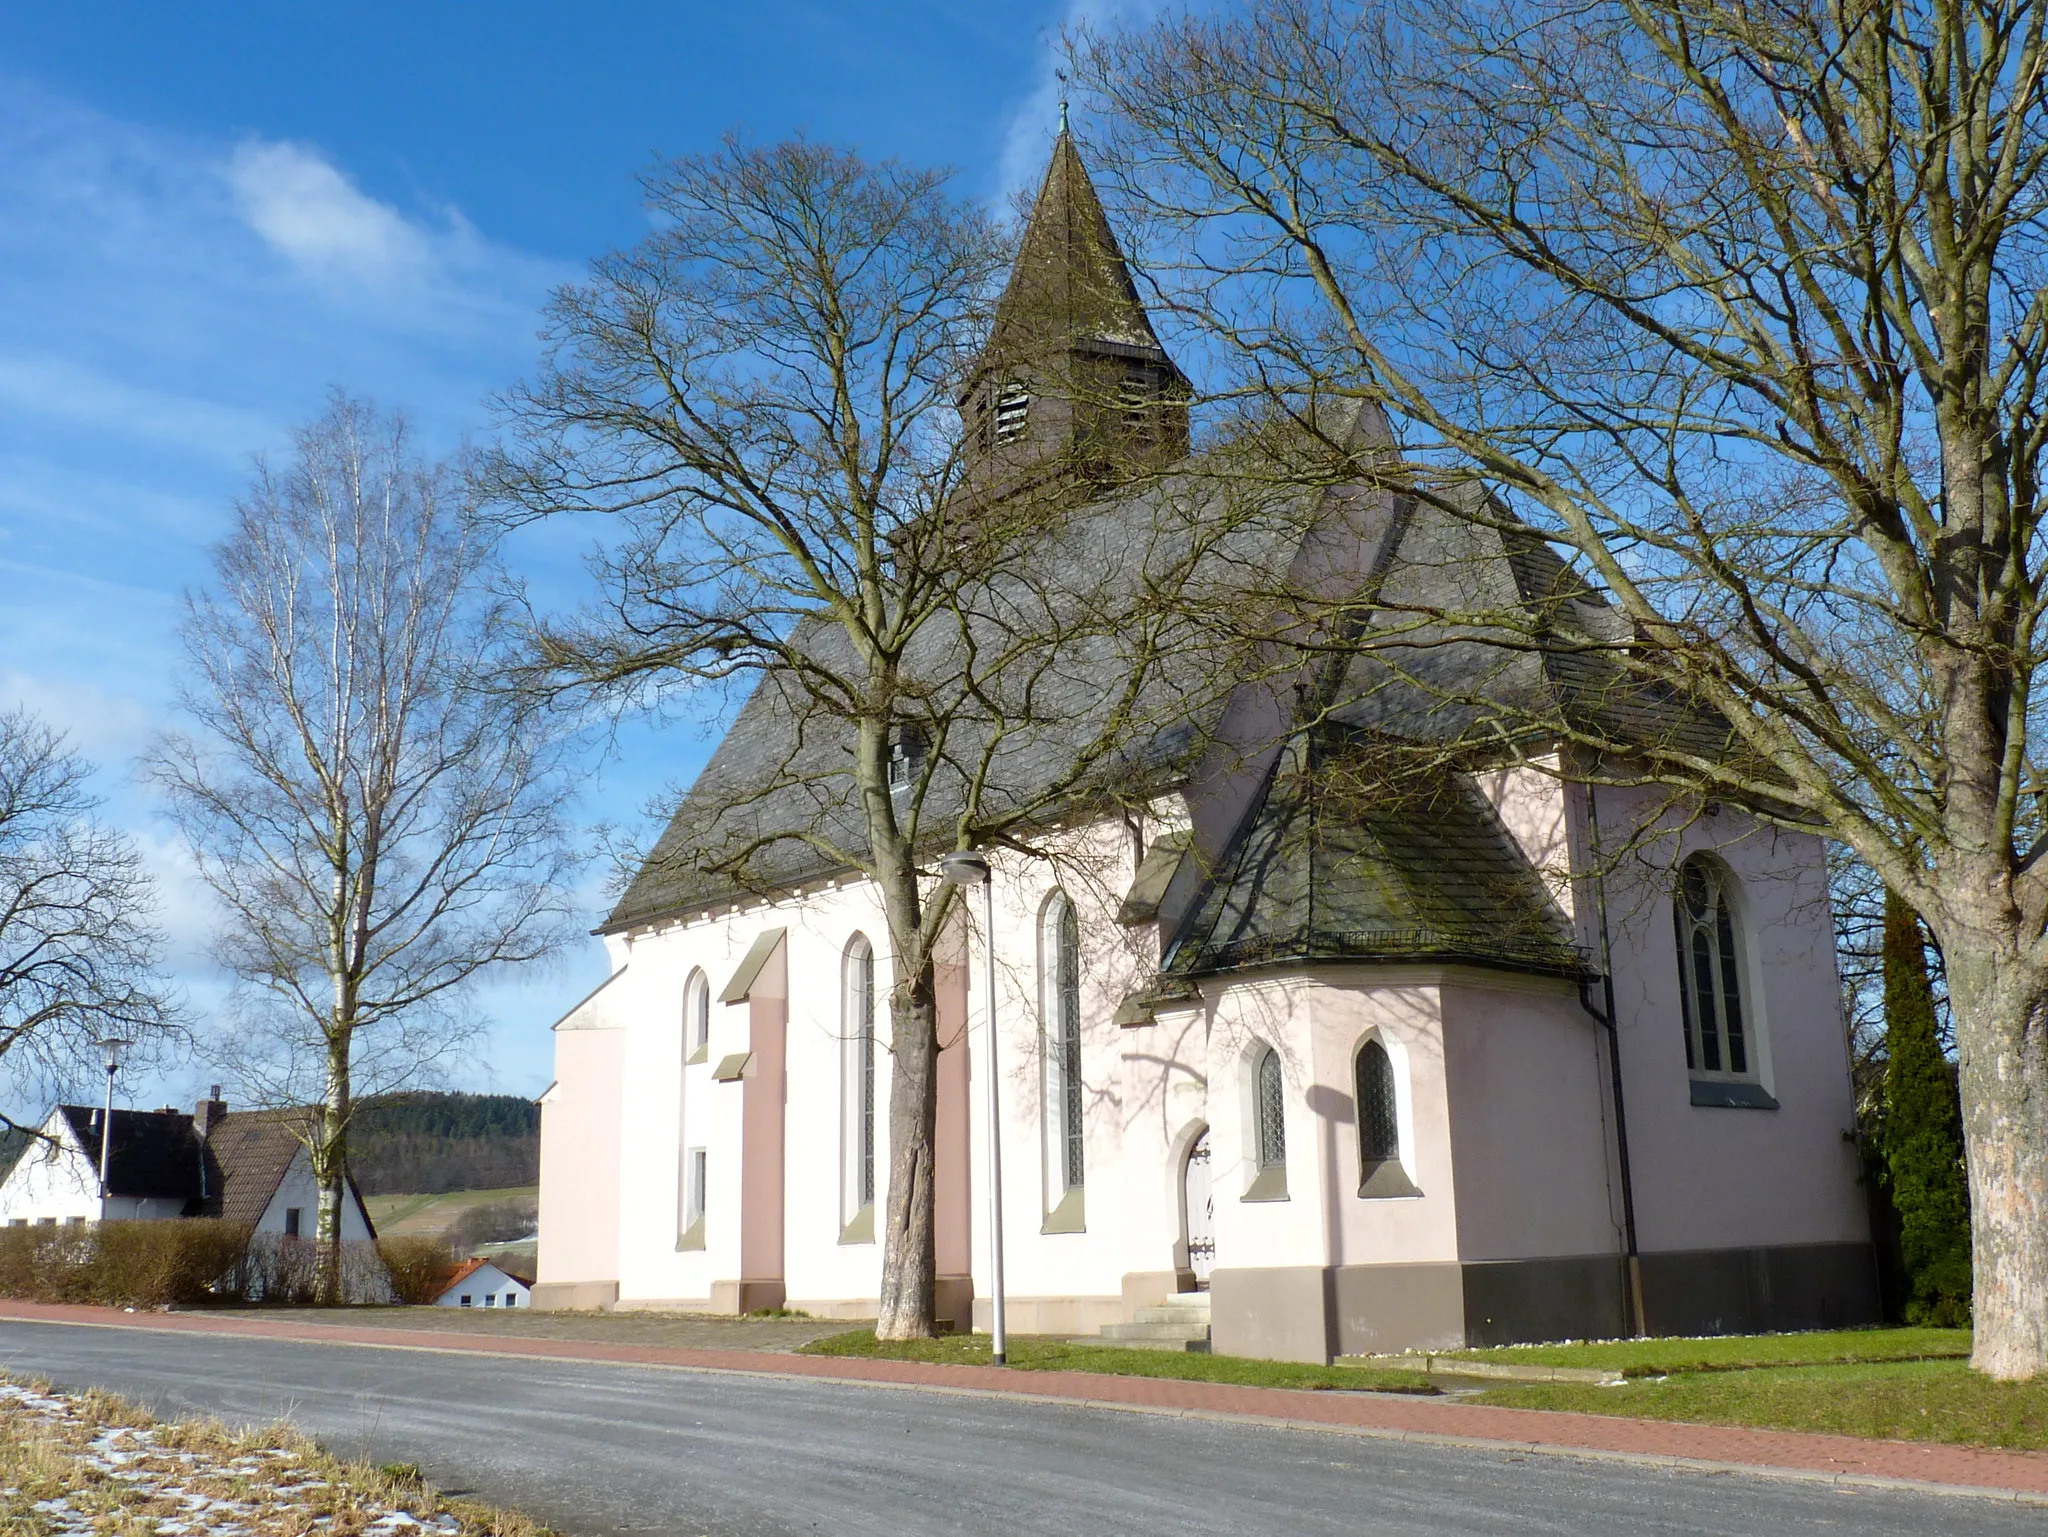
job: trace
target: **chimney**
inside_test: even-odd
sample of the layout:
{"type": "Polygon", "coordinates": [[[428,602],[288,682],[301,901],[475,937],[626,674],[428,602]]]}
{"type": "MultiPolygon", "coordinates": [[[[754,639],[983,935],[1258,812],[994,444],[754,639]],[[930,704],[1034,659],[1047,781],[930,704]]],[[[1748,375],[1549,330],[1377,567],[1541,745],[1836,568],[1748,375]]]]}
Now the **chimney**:
{"type": "Polygon", "coordinates": [[[221,1085],[212,1085],[208,1098],[202,1100],[197,1104],[194,1116],[195,1127],[201,1139],[208,1139],[227,1114],[227,1106],[221,1097],[221,1085]]]}

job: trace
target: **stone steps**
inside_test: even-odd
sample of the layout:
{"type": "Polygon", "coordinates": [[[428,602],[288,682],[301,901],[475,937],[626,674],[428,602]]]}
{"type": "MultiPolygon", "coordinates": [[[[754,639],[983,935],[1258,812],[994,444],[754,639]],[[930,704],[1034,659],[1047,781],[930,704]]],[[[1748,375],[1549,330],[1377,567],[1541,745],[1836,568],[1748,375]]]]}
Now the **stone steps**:
{"type": "Polygon", "coordinates": [[[1185,1293],[1138,1309],[1134,1321],[1104,1325],[1095,1335],[1077,1338],[1075,1343],[1206,1354],[1210,1347],[1210,1309],[1208,1292],[1185,1293]]]}

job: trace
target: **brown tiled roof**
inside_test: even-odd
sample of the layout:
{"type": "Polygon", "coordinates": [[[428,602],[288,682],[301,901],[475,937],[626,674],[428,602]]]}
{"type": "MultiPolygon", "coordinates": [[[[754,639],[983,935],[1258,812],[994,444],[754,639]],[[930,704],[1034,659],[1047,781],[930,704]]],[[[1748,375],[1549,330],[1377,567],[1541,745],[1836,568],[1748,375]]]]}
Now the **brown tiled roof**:
{"type": "MultiPolygon", "coordinates": [[[[231,1222],[254,1224],[261,1219],[304,1143],[310,1109],[295,1108],[282,1110],[230,1112],[217,1123],[209,1141],[209,1196],[206,1212],[231,1222]]],[[[363,1206],[351,1174],[348,1181],[350,1196],[363,1206]]],[[[361,1213],[374,1238],[375,1230],[365,1207],[361,1213]]]]}
{"type": "Polygon", "coordinates": [[[209,1213],[230,1222],[254,1224],[261,1219],[303,1144],[301,1137],[306,1112],[290,1110],[229,1113],[217,1124],[209,1140],[213,1176],[209,1213]]]}

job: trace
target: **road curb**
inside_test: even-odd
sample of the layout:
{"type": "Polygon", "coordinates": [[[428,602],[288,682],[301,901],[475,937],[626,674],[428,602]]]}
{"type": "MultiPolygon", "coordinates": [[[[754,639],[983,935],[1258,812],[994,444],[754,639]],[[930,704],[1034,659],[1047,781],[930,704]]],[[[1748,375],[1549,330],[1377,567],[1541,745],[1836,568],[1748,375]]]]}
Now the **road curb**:
{"type": "MultiPolygon", "coordinates": [[[[1509,1437],[1488,1437],[1402,1427],[1362,1425],[1230,1410],[1090,1397],[1066,1392],[904,1380],[835,1373],[817,1356],[820,1367],[796,1372],[763,1366],[649,1360],[383,1339],[371,1341],[338,1337],[339,1326],[309,1326],[306,1332],[245,1331],[218,1325],[196,1330],[162,1328],[143,1316],[103,1319],[53,1318],[0,1311],[0,1322],[233,1338],[247,1341],[395,1351],[518,1361],[523,1363],[621,1367],[735,1378],[884,1389],[1046,1406],[1066,1406],[1213,1423],[1299,1431],[1496,1454],[1544,1456],[1719,1476],[1733,1475],[1859,1489],[1925,1494],[2048,1508],[2048,1492],[1781,1464],[1734,1461],[1509,1437]]],[[[1668,1427],[1685,1423],[1600,1416],[1618,1423],[1668,1427]]],[[[1405,1395],[1376,1395],[1367,1390],[1346,1390],[1346,1396],[1400,1398],[1405,1395]]],[[[571,1346],[589,1341],[538,1341],[571,1346]]]]}

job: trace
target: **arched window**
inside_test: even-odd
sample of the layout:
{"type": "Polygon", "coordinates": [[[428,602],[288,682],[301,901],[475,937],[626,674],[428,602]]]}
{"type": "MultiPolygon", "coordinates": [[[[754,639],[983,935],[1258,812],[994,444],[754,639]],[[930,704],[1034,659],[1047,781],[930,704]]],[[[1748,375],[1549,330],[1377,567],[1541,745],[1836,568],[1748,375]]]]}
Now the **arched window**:
{"type": "MultiPolygon", "coordinates": [[[[845,1219],[850,1226],[860,1221],[862,1213],[872,1207],[875,1196],[876,1047],[875,1026],[875,964],[872,946],[864,936],[856,934],[848,945],[844,963],[842,1032],[845,1089],[844,1148],[845,1219]]],[[[872,1216],[866,1222],[865,1238],[872,1238],[872,1216]]]]}
{"type": "Polygon", "coordinates": [[[1371,1183],[1374,1175],[1386,1166],[1397,1164],[1400,1156],[1399,1108],[1394,1066],[1386,1047],[1375,1038],[1362,1045],[1355,1060],[1355,1090],[1362,1189],[1371,1183]]]}
{"type": "Polygon", "coordinates": [[[1754,1073],[1741,985],[1741,968],[1731,896],[1733,877],[1719,861],[1705,855],[1694,855],[1679,867],[1674,913],[1688,1069],[1694,1074],[1746,1078],[1754,1073]]]}
{"type": "Polygon", "coordinates": [[[1047,908],[1044,921],[1042,994],[1047,1041],[1051,1152],[1055,1187],[1071,1191],[1084,1186],[1083,1090],[1081,1072],[1080,948],[1076,909],[1064,893],[1056,893],[1047,908]]]}
{"type": "Polygon", "coordinates": [[[686,982],[684,1002],[684,1054],[686,1062],[700,1062],[706,1059],[708,1048],[710,998],[707,978],[701,970],[693,970],[686,982]]]}
{"type": "Polygon", "coordinates": [[[1263,1049],[1257,1060],[1255,1080],[1255,1109],[1258,1165],[1262,1170],[1284,1166],[1286,1159],[1284,1082],[1281,1061],[1276,1050],[1269,1046],[1263,1049]]]}
{"type": "MultiPolygon", "coordinates": [[[[692,1153],[686,1146],[688,1086],[688,1073],[679,1073],[677,1116],[678,1174],[678,1246],[690,1246],[694,1241],[701,1243],[701,1189],[694,1194],[691,1182],[692,1153]]],[[[700,969],[692,969],[684,985],[681,1067],[705,1061],[708,1049],[709,1003],[708,979],[700,969]]]]}

